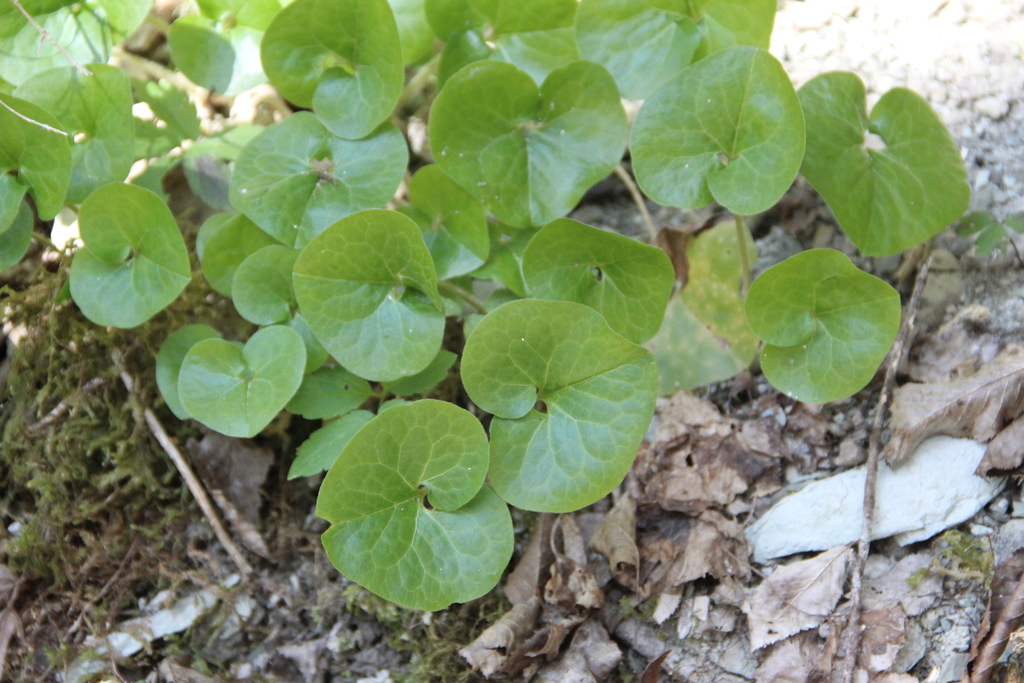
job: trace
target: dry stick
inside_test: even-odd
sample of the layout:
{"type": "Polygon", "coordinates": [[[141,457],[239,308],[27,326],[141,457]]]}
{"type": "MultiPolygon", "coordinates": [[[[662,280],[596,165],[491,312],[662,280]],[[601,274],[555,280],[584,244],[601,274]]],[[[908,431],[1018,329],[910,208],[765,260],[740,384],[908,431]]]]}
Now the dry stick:
{"type": "Polygon", "coordinates": [[[869,553],[876,496],[876,487],[880,449],[879,444],[888,404],[898,366],[903,355],[910,332],[913,328],[916,315],[931,263],[931,250],[929,245],[924,253],[904,319],[894,344],[877,404],[868,447],[861,533],[851,571],[851,608],[843,638],[845,655],[842,670],[841,683],[851,683],[859,651],[861,631],[860,613],[864,565],[869,553]]]}
{"type": "MultiPolygon", "coordinates": [[[[147,407],[144,411],[145,421],[163,449],[174,463],[213,529],[217,538],[247,580],[252,572],[252,568],[221,522],[211,501],[201,483],[194,474],[180,451],[151,409],[147,407]]],[[[133,379],[123,370],[120,375],[122,380],[129,392],[133,391],[133,379]]]]}
{"type": "Polygon", "coordinates": [[[37,126],[51,132],[66,136],[66,132],[26,116],[17,111],[2,100],[0,100],[0,104],[7,110],[19,118],[29,123],[37,126]]]}
{"type": "Polygon", "coordinates": [[[643,224],[649,236],[650,242],[653,243],[657,237],[658,231],[647,208],[645,200],[639,188],[636,183],[620,162],[615,168],[614,173],[623,183],[629,192],[641,215],[643,224]]]}
{"type": "Polygon", "coordinates": [[[42,38],[54,45],[57,49],[70,63],[74,65],[80,74],[86,76],[91,76],[92,73],[71,56],[35,19],[22,5],[19,0],[9,0],[24,16],[31,25],[32,25],[42,38]]]}

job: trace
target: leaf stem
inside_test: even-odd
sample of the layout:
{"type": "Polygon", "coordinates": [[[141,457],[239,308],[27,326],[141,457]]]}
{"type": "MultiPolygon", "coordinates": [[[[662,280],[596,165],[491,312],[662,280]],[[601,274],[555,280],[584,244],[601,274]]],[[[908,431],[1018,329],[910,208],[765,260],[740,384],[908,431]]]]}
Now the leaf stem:
{"type": "Polygon", "coordinates": [[[647,208],[645,200],[639,188],[634,180],[621,163],[616,166],[614,171],[615,175],[623,182],[629,192],[641,215],[643,224],[648,234],[649,240],[652,244],[657,237],[658,231],[647,208]]]}
{"type": "Polygon", "coordinates": [[[461,299],[477,312],[482,315],[486,315],[488,311],[483,303],[470,292],[448,281],[443,280],[438,282],[438,289],[455,296],[461,299]]]}
{"type": "Polygon", "coordinates": [[[439,66],[441,54],[438,53],[418,70],[410,79],[401,92],[398,102],[397,109],[403,109],[423,91],[430,79],[436,75],[439,66]]]}
{"type": "Polygon", "coordinates": [[[152,26],[166,35],[170,31],[171,24],[160,17],[150,12],[145,15],[144,21],[152,26]]]}
{"type": "Polygon", "coordinates": [[[122,66],[128,66],[150,78],[157,80],[166,80],[175,87],[188,93],[191,99],[200,102],[206,101],[209,92],[193,83],[182,74],[157,63],[129,52],[118,46],[114,46],[111,51],[111,56],[116,57],[122,66]]]}
{"type": "Polygon", "coordinates": [[[21,13],[35,29],[43,39],[52,44],[77,70],[82,76],[91,76],[92,72],[87,69],[69,54],[64,47],[59,44],[34,18],[24,7],[19,0],[9,0],[21,13]]]}
{"type": "Polygon", "coordinates": [[[32,232],[32,238],[41,244],[53,250],[59,254],[63,252],[63,249],[58,248],[53,241],[44,235],[36,232],[32,232]]]}
{"type": "Polygon", "coordinates": [[[741,265],[741,296],[744,298],[750,286],[750,278],[751,266],[747,249],[747,230],[742,216],[738,214],[734,214],[734,218],[736,226],[741,265]]]}

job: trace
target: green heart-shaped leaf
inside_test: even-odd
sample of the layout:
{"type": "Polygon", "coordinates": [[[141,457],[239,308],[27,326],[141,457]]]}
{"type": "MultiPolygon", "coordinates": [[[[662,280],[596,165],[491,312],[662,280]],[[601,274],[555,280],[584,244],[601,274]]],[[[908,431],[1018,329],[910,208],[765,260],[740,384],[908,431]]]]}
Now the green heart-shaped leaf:
{"type": "Polygon", "coordinates": [[[913,91],[898,87],[883,95],[868,117],[864,84],[855,74],[833,71],[810,80],[798,92],[807,120],[807,149],[801,172],[827,202],[837,221],[856,246],[866,255],[890,255],[911,247],[935,235],[963,214],[969,203],[970,189],[964,164],[955,141],[927,102],[913,91]]]}
{"type": "Polygon", "coordinates": [[[0,272],[19,263],[30,246],[34,222],[31,209],[23,201],[14,218],[6,230],[0,231],[0,272]]]}
{"type": "MultiPolygon", "coordinates": [[[[62,133],[59,122],[44,110],[29,102],[7,95],[0,96],[0,137],[0,172],[15,171],[35,201],[40,218],[47,220],[54,218],[62,206],[70,179],[71,151],[67,137],[62,133]],[[48,127],[44,128],[33,121],[48,127]]],[[[5,206],[11,197],[4,197],[5,206]]],[[[7,195],[12,191],[8,184],[7,195]]]]}
{"type": "Polygon", "coordinates": [[[425,369],[418,373],[392,382],[386,382],[381,385],[383,389],[399,396],[408,396],[416,394],[422,394],[432,389],[446,378],[457,357],[455,353],[442,349],[435,358],[425,369]]]}
{"type": "Polygon", "coordinates": [[[279,12],[266,31],[261,48],[263,70],[285,98],[302,107],[313,107],[326,126],[336,135],[350,139],[362,138],[372,133],[388,116],[394,108],[402,91],[404,76],[401,43],[393,14],[386,0],[297,0],[279,12]]]}
{"type": "Polygon", "coordinates": [[[788,395],[805,402],[823,403],[848,397],[866,386],[889,351],[900,325],[901,307],[899,294],[884,281],[861,271],[842,253],[826,249],[814,249],[796,255],[767,270],[751,286],[745,308],[750,327],[766,344],[761,357],[761,369],[772,384],[788,395]]]}
{"type": "Polygon", "coordinates": [[[203,134],[195,105],[188,99],[188,95],[165,80],[161,81],[134,82],[134,90],[137,100],[147,103],[155,116],[166,124],[166,130],[170,130],[174,140],[196,140],[203,134]]]}
{"type": "Polygon", "coordinates": [[[437,35],[447,41],[439,69],[439,80],[441,84],[463,67],[475,61],[490,58],[510,63],[529,74],[537,83],[541,83],[553,69],[564,66],[579,59],[574,30],[576,0],[426,0],[427,18],[437,35]]]}
{"type": "Polygon", "coordinates": [[[23,204],[22,199],[29,188],[15,176],[5,173],[0,173],[0,235],[11,227],[23,204]]]}
{"type": "Polygon", "coordinates": [[[242,214],[215,214],[205,221],[199,231],[196,241],[196,251],[202,265],[203,275],[215,291],[227,296],[231,295],[232,280],[237,269],[245,259],[264,247],[281,244],[242,214]]]}
{"type": "Polygon", "coordinates": [[[414,208],[407,214],[419,223],[423,230],[424,240],[433,258],[438,279],[447,279],[467,274],[479,268],[487,258],[490,246],[485,210],[478,201],[453,181],[436,164],[421,168],[411,179],[408,190],[410,201],[414,208]]]}
{"type": "Polygon", "coordinates": [[[0,4],[0,78],[16,86],[34,74],[50,69],[69,65],[65,52],[81,64],[107,63],[112,43],[111,28],[103,12],[97,12],[97,2],[70,3],[22,2],[23,7],[34,17],[36,22],[53,40],[42,39],[37,28],[30,23],[12,2],[0,4]]]}
{"type": "Polygon", "coordinates": [[[291,320],[295,305],[292,287],[292,270],[299,251],[279,244],[260,248],[239,265],[232,280],[232,299],[236,309],[243,318],[259,325],[271,325],[291,320]]]}
{"type": "MultiPolygon", "coordinates": [[[[738,233],[731,218],[687,241],[686,256],[688,279],[685,287],[670,299],[662,327],[647,345],[654,355],[658,365],[660,395],[671,395],[682,389],[687,390],[732,378],[750,365],[759,349],[760,341],[747,324],[740,287],[743,263],[738,247],[738,233]]],[[[748,254],[747,263],[756,263],[757,253],[748,231],[743,231],[748,254]]]]}
{"type": "Polygon", "coordinates": [[[245,26],[261,31],[265,31],[282,7],[280,0],[198,0],[198,5],[204,16],[229,24],[245,26]]]}
{"type": "Polygon", "coordinates": [[[151,0],[95,0],[94,6],[102,11],[103,17],[110,28],[113,43],[116,44],[128,39],[143,22],[152,5],[151,0]]]}
{"type": "Polygon", "coordinates": [[[187,353],[196,343],[208,339],[220,339],[219,333],[209,325],[196,324],[181,327],[168,336],[161,346],[156,359],[156,379],[158,388],[167,406],[175,416],[182,420],[190,418],[190,414],[186,411],[179,398],[178,380],[182,364],[187,353]]]}
{"type": "Polygon", "coordinates": [[[558,219],[548,224],[533,237],[523,257],[522,268],[526,284],[533,296],[540,299],[573,301],[588,305],[601,313],[614,331],[637,344],[646,341],[658,331],[675,279],[672,264],[664,251],[621,235],[597,229],[570,219],[558,219]]]}
{"type": "Polygon", "coordinates": [[[287,324],[290,327],[299,333],[305,345],[307,362],[305,370],[307,374],[313,372],[322,366],[330,356],[327,351],[315,336],[305,320],[300,313],[296,313],[287,324]]]}
{"type": "Polygon", "coordinates": [[[527,297],[521,266],[523,255],[530,241],[537,231],[517,229],[500,223],[489,226],[490,252],[487,260],[483,266],[473,273],[474,277],[482,279],[492,279],[520,297],[527,297]]]}
{"type": "Polygon", "coordinates": [[[192,417],[213,430],[229,436],[249,438],[259,433],[285,406],[301,385],[306,361],[304,344],[298,333],[288,327],[277,325],[259,330],[243,345],[217,339],[202,340],[190,348],[182,363],[178,380],[180,403],[192,417]]]}
{"type": "Polygon", "coordinates": [[[83,248],[75,253],[70,272],[71,294],[85,316],[99,325],[128,328],[142,324],[177,298],[191,280],[191,268],[183,238],[167,205],[150,191],[132,185],[109,184],[93,192],[80,207],[78,218],[83,248]]]}
{"type": "Polygon", "coordinates": [[[508,508],[484,482],[488,460],[488,442],[482,426],[472,414],[449,403],[423,399],[408,405],[401,405],[381,413],[356,433],[332,466],[320,489],[315,513],[333,524],[323,536],[323,544],[331,561],[347,577],[388,600],[412,609],[435,610],[479,597],[495,587],[513,552],[513,528],[508,508]]]}
{"type": "Polygon", "coordinates": [[[171,26],[167,38],[172,58],[176,66],[193,82],[200,86],[228,96],[236,95],[264,83],[267,79],[260,64],[260,44],[264,32],[244,25],[229,25],[201,15],[189,15],[177,19],[171,26]]]}
{"type": "Polygon", "coordinates": [[[60,127],[77,141],[71,149],[71,172],[66,201],[79,204],[96,188],[112,182],[122,182],[127,176],[133,161],[134,133],[131,86],[128,77],[119,69],[101,64],[93,64],[88,67],[93,75],[84,77],[72,66],[48,70],[33,75],[15,90],[14,95],[40,107],[54,116],[60,122],[60,127]]]}
{"type": "Polygon", "coordinates": [[[425,0],[389,0],[396,22],[405,63],[410,64],[420,62],[431,54],[434,38],[434,34],[427,19],[425,11],[425,0]]]}
{"type": "Polygon", "coordinates": [[[318,339],[336,360],[357,375],[375,381],[391,381],[420,372],[434,359],[441,345],[444,329],[444,306],[438,293],[432,260],[416,224],[408,218],[394,211],[372,210],[355,214],[336,223],[316,238],[302,252],[294,266],[293,285],[300,310],[318,339]]]}
{"type": "Polygon", "coordinates": [[[304,378],[299,389],[286,406],[289,411],[310,419],[330,418],[343,415],[357,408],[373,393],[368,383],[340,366],[334,367],[323,367],[304,378]]]}
{"type": "Polygon", "coordinates": [[[694,56],[694,61],[702,59],[710,54],[737,46],[750,46],[768,49],[778,6],[776,0],[698,0],[694,2],[684,0],[688,6],[688,12],[691,18],[696,21],[702,39],[694,56]]]}
{"type": "Polygon", "coordinates": [[[716,53],[683,70],[678,76],[663,85],[641,106],[632,129],[631,148],[637,181],[649,197],[662,204],[686,208],[699,208],[715,201],[737,214],[746,215],[761,212],[775,204],[794,181],[804,153],[804,122],[799,99],[782,65],[767,51],[751,47],[739,47],[716,53]]]}
{"type": "Polygon", "coordinates": [[[329,469],[356,433],[374,417],[373,413],[361,410],[351,412],[326,424],[310,436],[296,451],[296,457],[288,472],[288,480],[303,476],[310,476],[329,469]]]}
{"type": "Polygon", "coordinates": [[[261,228],[284,244],[302,247],[331,224],[352,213],[382,206],[391,199],[402,179],[408,162],[408,151],[402,134],[391,124],[384,125],[372,137],[356,141],[344,140],[333,135],[312,114],[300,112],[268,127],[245,147],[236,162],[230,188],[231,203],[261,228]]]}
{"type": "Polygon", "coordinates": [[[632,99],[645,99],[660,85],[676,75],[689,64],[701,40],[700,32],[696,24],[685,12],[685,2],[651,2],[645,0],[581,0],[576,21],[579,49],[583,58],[602,65],[613,75],[624,97],[632,99]]]}
{"type": "Polygon", "coordinates": [[[623,154],[627,134],[626,119],[613,79],[601,66],[582,60],[552,71],[539,89],[529,75],[508,64],[486,60],[465,68],[447,82],[432,106],[428,136],[437,161],[446,174],[487,205],[498,218],[516,226],[542,225],[571,211],[589,187],[612,172],[623,154]]]}
{"type": "Polygon", "coordinates": [[[621,482],[630,467],[653,414],[657,382],[656,365],[651,353],[614,333],[599,313],[584,305],[571,302],[526,300],[509,302],[488,314],[477,324],[466,343],[461,369],[465,389],[475,404],[495,416],[490,424],[491,454],[489,480],[503,500],[526,510],[561,512],[581,509],[606,495],[621,482]]]}

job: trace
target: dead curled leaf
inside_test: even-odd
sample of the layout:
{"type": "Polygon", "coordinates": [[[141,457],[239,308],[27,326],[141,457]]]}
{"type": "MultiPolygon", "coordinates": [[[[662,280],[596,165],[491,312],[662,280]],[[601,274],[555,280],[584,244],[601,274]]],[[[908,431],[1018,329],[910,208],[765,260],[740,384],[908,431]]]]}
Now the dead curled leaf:
{"type": "Polygon", "coordinates": [[[673,587],[711,575],[716,578],[733,576],[746,578],[750,572],[750,566],[747,560],[749,553],[744,534],[742,525],[713,510],[709,510],[702,513],[690,533],[681,561],[668,576],[667,585],[673,587]]]}
{"type": "Polygon", "coordinates": [[[992,476],[998,473],[1019,469],[1024,461],[1024,417],[1018,417],[995,436],[989,444],[976,473],[980,476],[992,476]]]}
{"type": "Polygon", "coordinates": [[[604,603],[604,593],[589,570],[584,543],[578,526],[571,515],[560,515],[555,521],[551,536],[551,546],[555,560],[551,568],[551,576],[544,588],[545,602],[558,608],[566,614],[575,614],[580,609],[599,609],[604,603]]]}
{"type": "Polygon", "coordinates": [[[819,626],[831,613],[840,599],[852,551],[844,546],[826,551],[815,557],[779,567],[751,592],[743,608],[748,617],[751,647],[756,650],[807,629],[819,626]]]}
{"type": "Polygon", "coordinates": [[[636,540],[637,513],[635,500],[628,493],[620,496],[614,506],[606,515],[590,540],[590,546],[607,557],[615,580],[621,585],[636,592],[638,586],[639,556],[636,540]]]}
{"type": "Polygon", "coordinates": [[[821,655],[821,647],[814,642],[814,636],[810,634],[801,634],[775,644],[757,669],[756,678],[757,683],[805,683],[812,680],[812,676],[818,672],[817,665],[821,655]]]}
{"type": "Polygon", "coordinates": [[[576,630],[569,648],[559,660],[546,665],[539,670],[535,680],[546,683],[598,683],[606,678],[618,665],[622,658],[622,651],[609,636],[604,626],[594,619],[588,619],[576,630]]]}
{"type": "Polygon", "coordinates": [[[496,622],[486,629],[469,645],[459,650],[459,654],[476,670],[488,677],[503,670],[509,659],[509,655],[515,646],[524,641],[533,629],[541,608],[540,600],[535,596],[527,601],[516,605],[496,622]]]}
{"type": "Polygon", "coordinates": [[[886,609],[863,611],[859,617],[864,630],[861,637],[859,660],[859,666],[873,675],[886,671],[894,664],[905,640],[906,616],[899,606],[886,609]]]}
{"type": "Polygon", "coordinates": [[[978,632],[971,644],[970,654],[971,662],[971,680],[981,680],[1001,657],[1006,646],[1007,635],[1019,629],[1023,616],[1021,604],[1014,604],[1014,593],[1019,583],[1024,577],[1024,549],[1019,549],[1002,563],[996,566],[993,574],[989,599],[978,632]]]}
{"type": "Polygon", "coordinates": [[[941,434],[957,437],[968,437],[983,443],[993,438],[1007,421],[1015,419],[1024,411],[1024,347],[1010,346],[973,375],[948,382],[931,384],[910,383],[895,390],[890,422],[894,433],[885,451],[885,457],[888,462],[901,461],[928,437],[941,434]]]}

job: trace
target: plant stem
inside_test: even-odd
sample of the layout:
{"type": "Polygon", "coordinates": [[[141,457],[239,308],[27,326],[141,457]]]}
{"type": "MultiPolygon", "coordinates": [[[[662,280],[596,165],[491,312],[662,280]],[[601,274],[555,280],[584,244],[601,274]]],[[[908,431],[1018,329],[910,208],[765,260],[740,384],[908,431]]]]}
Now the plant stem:
{"type": "Polygon", "coordinates": [[[398,101],[397,109],[403,109],[422,92],[431,78],[436,75],[440,61],[440,52],[418,70],[410,79],[403,89],[398,101]]]}
{"type": "Polygon", "coordinates": [[[69,54],[64,47],[59,44],[35,19],[23,6],[19,0],[9,0],[36,30],[42,38],[51,43],[77,70],[82,75],[91,77],[92,73],[69,54]]]}
{"type": "Polygon", "coordinates": [[[453,295],[461,299],[477,312],[483,315],[487,315],[487,310],[484,304],[470,292],[448,281],[443,280],[438,282],[438,289],[453,295]]]}
{"type": "Polygon", "coordinates": [[[742,216],[734,213],[741,264],[741,295],[745,296],[750,286],[750,278],[751,266],[747,249],[746,250],[748,233],[742,216]]]}
{"type": "Polygon", "coordinates": [[[620,163],[616,167],[614,173],[623,183],[629,192],[641,215],[643,224],[648,234],[650,243],[653,243],[657,237],[658,231],[647,208],[645,200],[639,188],[632,177],[620,163]]]}
{"type": "Polygon", "coordinates": [[[124,66],[128,66],[150,78],[167,81],[177,88],[188,93],[193,101],[204,102],[207,98],[209,92],[195,84],[182,74],[150,60],[129,52],[118,46],[114,46],[111,51],[111,55],[117,59],[124,66]]]}
{"type": "Polygon", "coordinates": [[[145,22],[157,29],[166,35],[170,29],[170,23],[151,13],[147,13],[145,17],[145,22]]]}
{"type": "Polygon", "coordinates": [[[32,237],[33,239],[58,253],[58,254],[63,252],[63,249],[58,248],[49,238],[37,232],[33,232],[32,237]]]}

